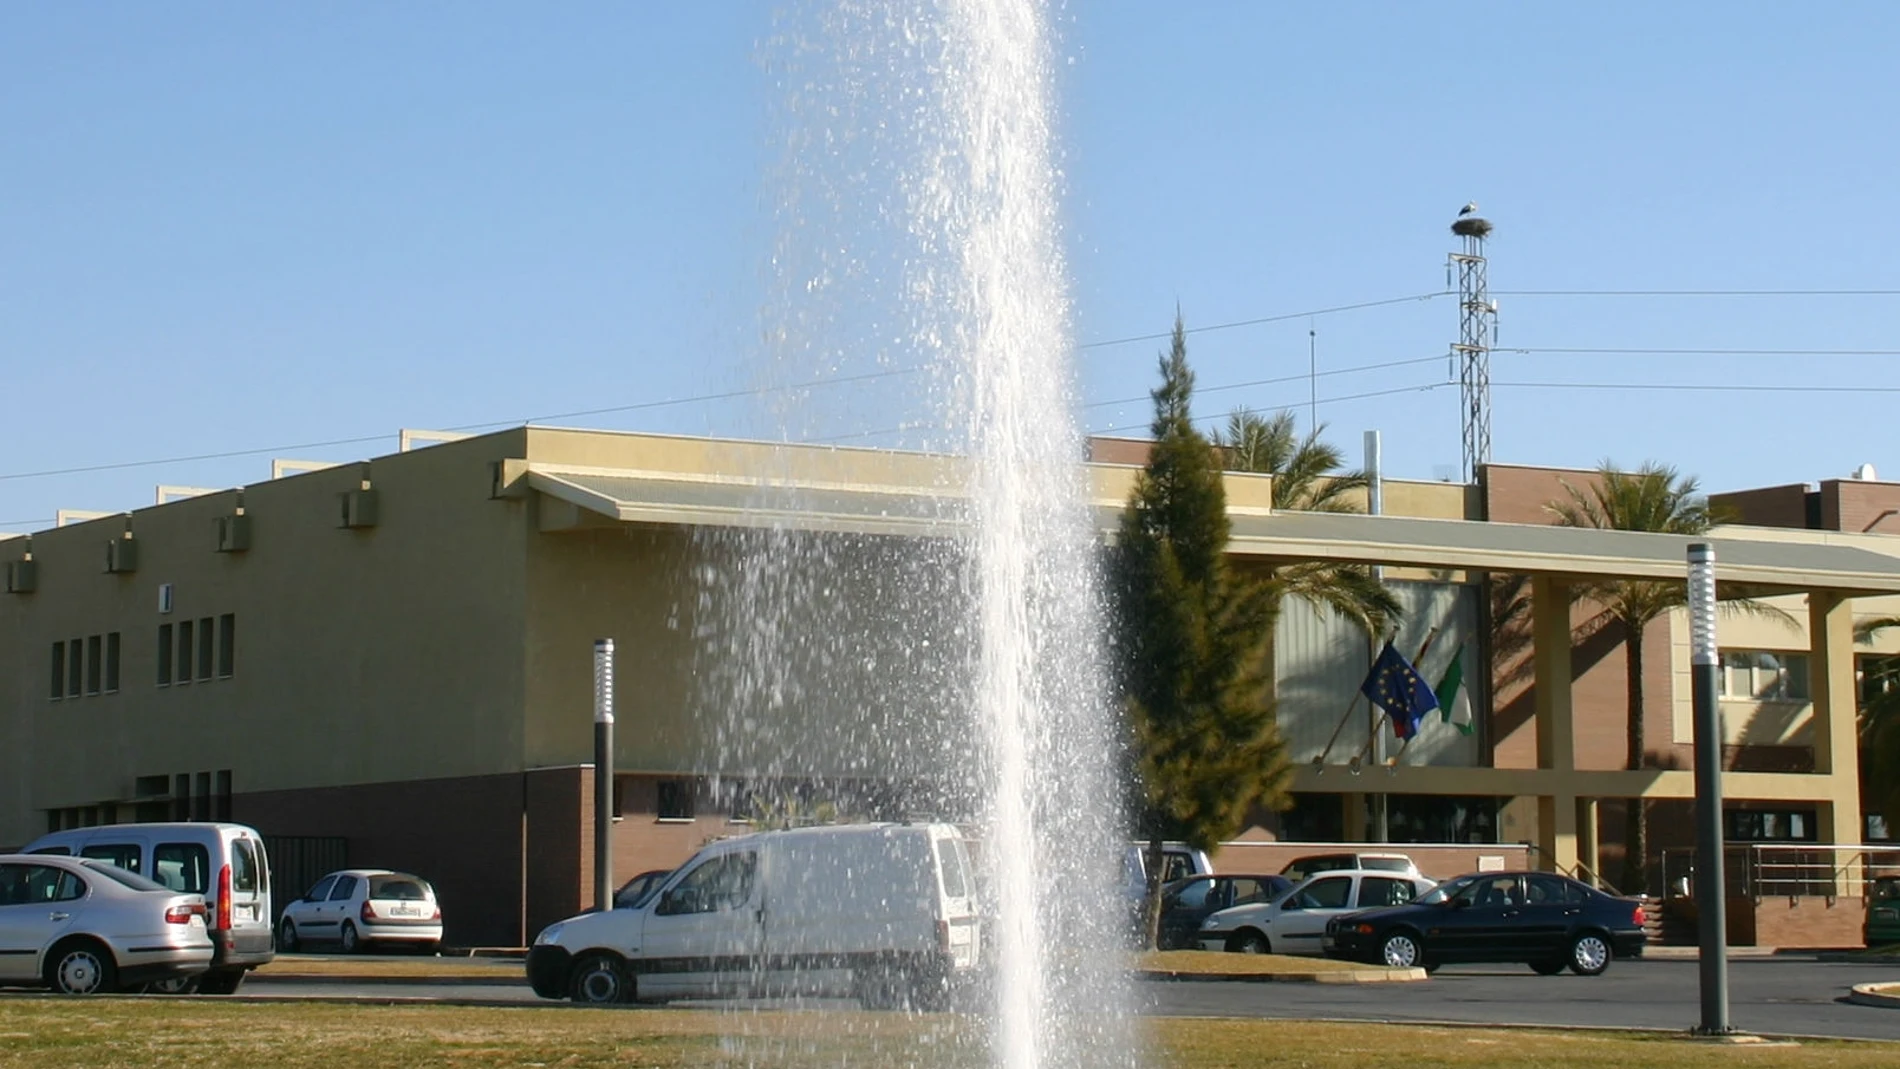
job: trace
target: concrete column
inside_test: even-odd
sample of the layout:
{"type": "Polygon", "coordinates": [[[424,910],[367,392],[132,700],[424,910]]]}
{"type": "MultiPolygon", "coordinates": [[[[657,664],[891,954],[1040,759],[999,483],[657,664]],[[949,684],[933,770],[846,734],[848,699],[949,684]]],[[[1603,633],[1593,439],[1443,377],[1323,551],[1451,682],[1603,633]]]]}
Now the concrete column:
{"type": "Polygon", "coordinates": [[[1593,884],[1600,882],[1600,870],[1598,823],[1598,801],[1594,798],[1577,798],[1576,803],[1576,821],[1578,862],[1587,869],[1585,874],[1593,884]]]}
{"type": "Polygon", "coordinates": [[[1340,795],[1343,818],[1343,839],[1348,842],[1366,842],[1367,828],[1365,794],[1357,792],[1340,795]]]}
{"type": "Polygon", "coordinates": [[[1539,830],[1539,845],[1543,853],[1543,862],[1566,874],[1575,873],[1579,859],[1579,800],[1573,795],[1542,796],[1538,800],[1539,830]]]}
{"type": "Polygon", "coordinates": [[[1567,772],[1575,769],[1575,745],[1572,713],[1570,601],[1568,584],[1546,576],[1536,576],[1532,583],[1534,649],[1533,654],[1536,738],[1539,768],[1567,772]]]}
{"type": "MultiPolygon", "coordinates": [[[[1827,801],[1817,806],[1818,839],[1821,844],[1861,842],[1862,824],[1858,767],[1857,695],[1851,602],[1834,593],[1814,592],[1809,593],[1810,685],[1812,700],[1812,730],[1816,773],[1826,776],[1827,801]]],[[[1839,853],[1832,859],[1842,878],[1834,893],[1855,897],[1861,893],[1858,858],[1839,853]]]]}

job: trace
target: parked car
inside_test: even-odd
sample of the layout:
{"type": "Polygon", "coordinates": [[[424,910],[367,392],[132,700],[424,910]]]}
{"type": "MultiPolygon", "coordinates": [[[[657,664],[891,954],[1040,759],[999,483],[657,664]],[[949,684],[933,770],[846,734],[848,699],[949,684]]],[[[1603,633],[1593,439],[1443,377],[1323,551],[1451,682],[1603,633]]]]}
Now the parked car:
{"type": "Polygon", "coordinates": [[[1344,852],[1299,857],[1285,865],[1280,873],[1297,883],[1319,872],[1342,870],[1372,870],[1397,872],[1413,876],[1422,875],[1411,856],[1401,853],[1379,852],[1344,852]]]}
{"type": "Polygon", "coordinates": [[[28,844],[24,853],[48,856],[72,856],[100,860],[144,877],[177,893],[202,895],[207,909],[206,921],[214,949],[210,967],[196,978],[174,977],[158,985],[169,993],[231,994],[237,990],[247,972],[274,959],[273,920],[270,868],[263,838],[255,829],[239,824],[211,822],[117,824],[52,832],[28,844]]]}
{"type": "Polygon", "coordinates": [[[1236,906],[1266,901],[1291,889],[1293,883],[1281,875],[1250,874],[1197,875],[1166,885],[1163,890],[1158,949],[1198,948],[1197,934],[1203,922],[1210,914],[1236,906]]]}
{"type": "Polygon", "coordinates": [[[1321,956],[1321,941],[1328,920],[1356,910],[1409,903],[1435,886],[1432,880],[1395,871],[1327,870],[1310,877],[1269,900],[1221,910],[1206,917],[1195,938],[1202,949],[1244,953],[1273,953],[1321,956]]]}
{"type": "Polygon", "coordinates": [[[426,951],[435,950],[442,938],[442,913],[431,884],[417,876],[383,869],[351,869],[328,874],[286,906],[278,925],[278,947],[285,952],[295,951],[306,941],[335,942],[344,953],[356,953],[371,944],[399,944],[426,951]]]}
{"type": "Polygon", "coordinates": [[[44,986],[65,994],[86,995],[139,989],[149,983],[200,976],[212,965],[214,946],[205,926],[206,908],[202,895],[178,892],[106,862],[45,854],[0,855],[0,985],[44,986]]]}
{"type": "Polygon", "coordinates": [[[1869,891],[1863,935],[1866,945],[1875,946],[1900,942],[1900,875],[1878,876],[1869,891]]]}
{"type": "Polygon", "coordinates": [[[529,982],[539,996],[594,1003],[760,995],[856,996],[867,1008],[943,1005],[953,982],[974,972],[980,961],[980,925],[963,840],[956,828],[945,824],[865,824],[766,831],[711,843],[686,861],[642,907],[591,912],[550,925],[539,934],[525,964],[529,982]]]}
{"type": "Polygon", "coordinates": [[[613,900],[613,908],[639,908],[653,894],[657,891],[664,881],[674,870],[669,869],[659,870],[655,869],[640,873],[625,883],[615,894],[613,900]]]}
{"type": "Polygon", "coordinates": [[[1608,894],[1567,877],[1539,871],[1471,874],[1445,882],[1411,904],[1335,917],[1327,923],[1323,947],[1330,956],[1398,967],[1424,967],[1429,971],[1445,964],[1469,962],[1522,962],[1544,976],[1569,968],[1580,975],[1600,975],[1614,958],[1639,958],[1644,948],[1644,912],[1640,901],[1608,894]]]}

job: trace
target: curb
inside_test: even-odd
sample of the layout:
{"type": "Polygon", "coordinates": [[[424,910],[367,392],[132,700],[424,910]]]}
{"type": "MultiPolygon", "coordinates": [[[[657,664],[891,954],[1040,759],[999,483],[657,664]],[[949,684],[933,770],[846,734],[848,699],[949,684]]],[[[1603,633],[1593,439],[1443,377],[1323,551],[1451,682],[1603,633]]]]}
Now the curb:
{"type": "MultiPolygon", "coordinates": [[[[1646,960],[1669,961],[1698,961],[1700,957],[1700,948],[1696,946],[1648,945],[1643,948],[1641,958],[1646,960]]],[[[1779,947],[1726,947],[1728,960],[1763,959],[1786,955],[1779,947]]]]}
{"type": "Polygon", "coordinates": [[[1136,970],[1136,980],[1154,982],[1239,982],[1244,983],[1299,982],[1330,984],[1386,983],[1424,981],[1428,976],[1423,968],[1372,968],[1364,969],[1274,973],[1206,973],[1163,970],[1136,970]]]}
{"type": "Polygon", "coordinates": [[[1900,983],[1868,983],[1855,985],[1851,989],[1846,1001],[1856,1004],[1883,1008],[1900,1009],[1900,983]]]}

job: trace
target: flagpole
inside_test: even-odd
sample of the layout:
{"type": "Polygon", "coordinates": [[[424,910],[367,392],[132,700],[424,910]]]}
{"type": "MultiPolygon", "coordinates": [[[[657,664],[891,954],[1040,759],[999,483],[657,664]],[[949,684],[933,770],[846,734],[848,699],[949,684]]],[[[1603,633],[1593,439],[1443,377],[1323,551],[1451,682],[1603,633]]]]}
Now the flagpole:
{"type": "MultiPolygon", "coordinates": [[[[1429,631],[1411,662],[1416,670],[1418,666],[1434,641],[1440,629],[1436,624],[1429,631]]],[[[1411,742],[1416,736],[1416,731],[1413,735],[1402,740],[1397,753],[1390,756],[1383,763],[1388,767],[1396,767],[1411,742]]]]}

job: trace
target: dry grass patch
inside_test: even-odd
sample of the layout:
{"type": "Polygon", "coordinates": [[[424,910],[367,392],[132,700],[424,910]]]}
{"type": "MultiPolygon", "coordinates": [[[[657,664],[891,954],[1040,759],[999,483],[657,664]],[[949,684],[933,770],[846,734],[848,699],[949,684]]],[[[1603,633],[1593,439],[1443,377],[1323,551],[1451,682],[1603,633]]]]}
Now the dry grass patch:
{"type": "Polygon", "coordinates": [[[1370,966],[1330,959],[1267,954],[1259,955],[1192,950],[1145,952],[1138,957],[1136,967],[1142,970],[1184,974],[1227,975],[1280,975],[1292,973],[1345,972],[1374,968],[1370,966]]]}
{"type": "Polygon", "coordinates": [[[255,970],[255,975],[272,977],[329,976],[383,978],[454,979],[466,978],[525,982],[525,968],[523,962],[510,960],[424,957],[409,960],[357,960],[279,955],[270,963],[255,970]]]}
{"type": "MultiPolygon", "coordinates": [[[[919,1066],[974,1069],[987,1063],[984,1022],[964,1017],[836,1012],[749,1012],[365,1005],[148,999],[78,1000],[11,996],[0,999],[0,1067],[28,1069],[267,1066],[271,1069],[333,1069],[343,1066],[543,1069],[752,1067],[919,1066]]],[[[1718,1069],[1884,1069],[1900,1063],[1900,1044],[1809,1043],[1798,1046],[1729,1046],[1658,1036],[1405,1026],[1173,1018],[1141,1021],[1137,1065],[1203,1069],[1302,1067],[1309,1069],[1497,1069],[1501,1066],[1564,1069],[1635,1069],[1661,1065],[1718,1069]]]]}

